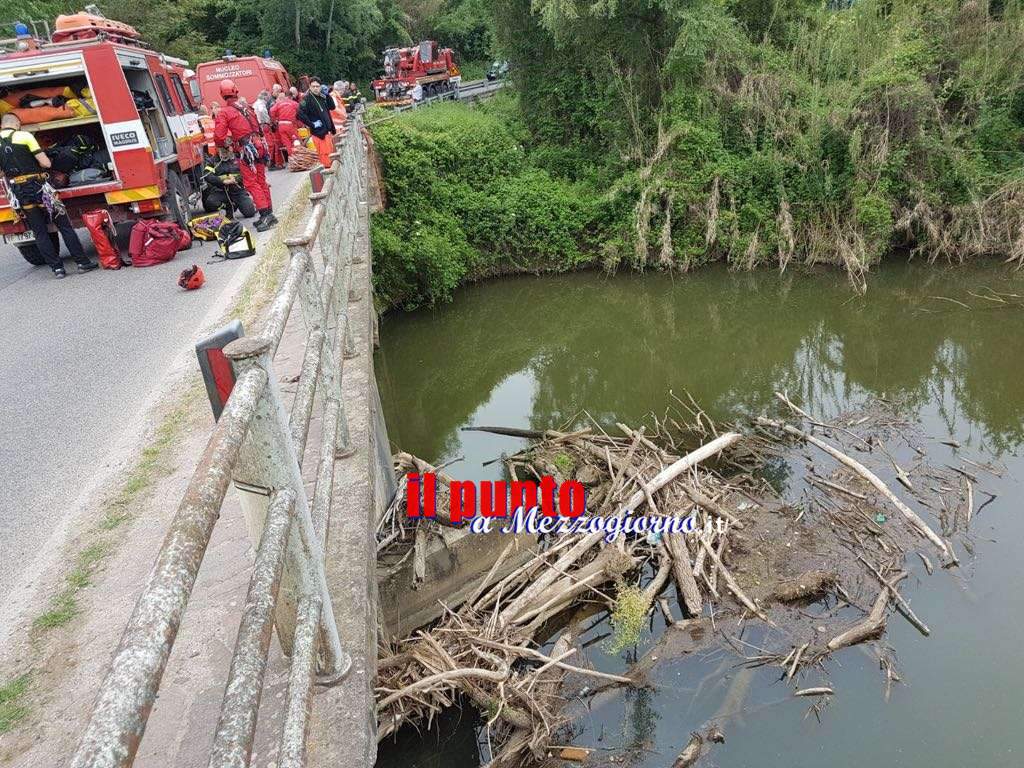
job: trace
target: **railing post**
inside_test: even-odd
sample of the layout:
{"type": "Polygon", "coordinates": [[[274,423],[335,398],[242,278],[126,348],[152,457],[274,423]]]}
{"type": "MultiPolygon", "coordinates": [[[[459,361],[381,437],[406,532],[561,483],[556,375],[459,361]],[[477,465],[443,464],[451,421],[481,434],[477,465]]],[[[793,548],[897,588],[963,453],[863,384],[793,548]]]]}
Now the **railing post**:
{"type": "Polygon", "coordinates": [[[272,341],[258,337],[246,337],[233,342],[223,351],[233,364],[237,377],[255,366],[264,370],[268,378],[268,383],[232,474],[254,545],[260,542],[273,490],[288,488],[295,492],[294,523],[289,534],[288,555],[275,617],[280,645],[288,656],[292,654],[296,628],[298,603],[303,597],[319,596],[323,604],[321,617],[326,644],[322,650],[327,660],[327,668],[321,671],[325,674],[334,674],[346,668],[349,661],[341,646],[328,591],[321,547],[313,528],[309,504],[283,404],[272,363],[272,341]]]}

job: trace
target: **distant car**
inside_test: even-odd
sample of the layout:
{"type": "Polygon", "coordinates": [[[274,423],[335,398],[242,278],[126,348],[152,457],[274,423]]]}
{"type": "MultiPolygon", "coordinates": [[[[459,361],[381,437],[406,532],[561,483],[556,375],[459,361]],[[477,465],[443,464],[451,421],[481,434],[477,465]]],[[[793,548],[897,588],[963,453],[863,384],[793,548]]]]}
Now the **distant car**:
{"type": "Polygon", "coordinates": [[[506,78],[509,72],[509,63],[506,61],[495,61],[491,66],[486,75],[488,81],[493,81],[506,78]]]}

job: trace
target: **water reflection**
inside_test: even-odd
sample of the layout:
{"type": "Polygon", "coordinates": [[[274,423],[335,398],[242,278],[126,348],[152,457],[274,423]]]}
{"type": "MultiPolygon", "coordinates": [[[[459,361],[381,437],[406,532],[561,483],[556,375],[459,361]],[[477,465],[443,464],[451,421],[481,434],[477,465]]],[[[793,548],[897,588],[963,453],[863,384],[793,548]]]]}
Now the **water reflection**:
{"type": "Polygon", "coordinates": [[[432,312],[386,318],[378,369],[391,437],[397,445],[430,459],[449,459],[468,448],[457,428],[484,415],[492,422],[547,428],[573,419],[584,408],[605,425],[620,420],[636,422],[672,403],[669,392],[689,391],[717,420],[757,414],[773,407],[773,392],[782,388],[823,416],[852,407],[868,395],[897,398],[914,414],[933,402],[946,429],[959,432],[962,421],[971,424],[970,439],[999,455],[1014,450],[1024,434],[1024,348],[1020,310],[983,305],[969,310],[934,297],[964,298],[984,286],[1009,291],[1022,280],[993,269],[947,270],[919,267],[889,267],[876,276],[866,297],[853,297],[839,275],[738,274],[712,269],[675,279],[663,275],[603,277],[597,274],[506,280],[465,289],[453,304],[432,312]]]}

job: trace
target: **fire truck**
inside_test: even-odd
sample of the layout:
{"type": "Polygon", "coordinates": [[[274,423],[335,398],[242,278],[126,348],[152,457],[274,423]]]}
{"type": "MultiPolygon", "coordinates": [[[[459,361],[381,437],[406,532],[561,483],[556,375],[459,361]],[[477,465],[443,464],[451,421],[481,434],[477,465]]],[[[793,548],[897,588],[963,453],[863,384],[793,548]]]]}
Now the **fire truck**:
{"type": "Polygon", "coordinates": [[[423,41],[417,46],[409,48],[387,48],[383,54],[384,77],[372,82],[376,102],[383,106],[404,106],[412,103],[412,92],[416,85],[422,86],[423,98],[449,94],[456,98],[461,80],[461,75],[455,60],[455,53],[449,48],[439,48],[435,41],[423,41]]]}
{"type": "Polygon", "coordinates": [[[232,79],[242,96],[252,103],[260,92],[264,90],[270,91],[276,83],[286,90],[292,85],[291,79],[283,64],[269,56],[259,56],[235,57],[228,52],[222,59],[199,64],[196,68],[196,78],[203,103],[209,106],[215,101],[222,101],[219,90],[220,82],[225,79],[232,79]]]}
{"type": "MultiPolygon", "coordinates": [[[[202,135],[195,99],[186,84],[191,74],[187,62],[160,53],[147,46],[132,27],[90,12],[57,17],[51,34],[48,23],[17,24],[14,38],[0,41],[0,114],[13,110],[21,118],[23,129],[32,132],[53,161],[58,155],[74,165],[49,174],[76,227],[81,225],[82,212],[100,208],[108,209],[115,223],[127,223],[142,217],[168,216],[185,227],[190,216],[192,198],[197,196],[202,165],[202,135]]],[[[0,184],[0,232],[6,242],[15,245],[27,261],[36,265],[45,263],[32,235],[11,205],[6,182],[0,184]]]]}

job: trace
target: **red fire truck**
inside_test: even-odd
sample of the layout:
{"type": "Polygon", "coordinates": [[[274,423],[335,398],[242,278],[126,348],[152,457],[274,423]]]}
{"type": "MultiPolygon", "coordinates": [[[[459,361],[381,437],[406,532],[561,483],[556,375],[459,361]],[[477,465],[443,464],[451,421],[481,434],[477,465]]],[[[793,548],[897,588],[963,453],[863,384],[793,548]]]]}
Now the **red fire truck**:
{"type": "MultiPolygon", "coordinates": [[[[57,17],[52,34],[40,34],[38,22],[29,33],[25,25],[18,25],[15,39],[0,40],[0,113],[16,111],[25,129],[34,133],[51,158],[62,152],[78,153],[87,167],[68,173],[51,173],[51,179],[76,226],[81,226],[81,212],[105,207],[115,222],[129,222],[141,217],[168,216],[185,226],[190,216],[190,198],[198,191],[202,162],[202,135],[194,99],[187,87],[187,62],[150,50],[132,27],[94,14],[83,13],[57,17]]],[[[6,183],[0,184],[0,233],[32,264],[44,264],[33,237],[10,204],[6,183]]]]}
{"type": "Polygon", "coordinates": [[[387,48],[383,57],[384,77],[372,82],[376,102],[383,106],[403,106],[411,103],[413,90],[418,84],[422,89],[422,99],[447,94],[457,95],[461,75],[455,60],[455,55],[451,48],[439,48],[435,41],[423,41],[417,46],[410,48],[387,48]]]}
{"type": "Polygon", "coordinates": [[[235,57],[229,54],[222,59],[199,64],[196,69],[196,77],[203,103],[209,106],[215,101],[222,101],[219,90],[220,82],[225,79],[232,79],[242,96],[252,103],[261,90],[271,91],[273,85],[278,84],[287,90],[292,84],[291,79],[282,64],[269,56],[263,57],[250,56],[246,57],[235,57]]]}

